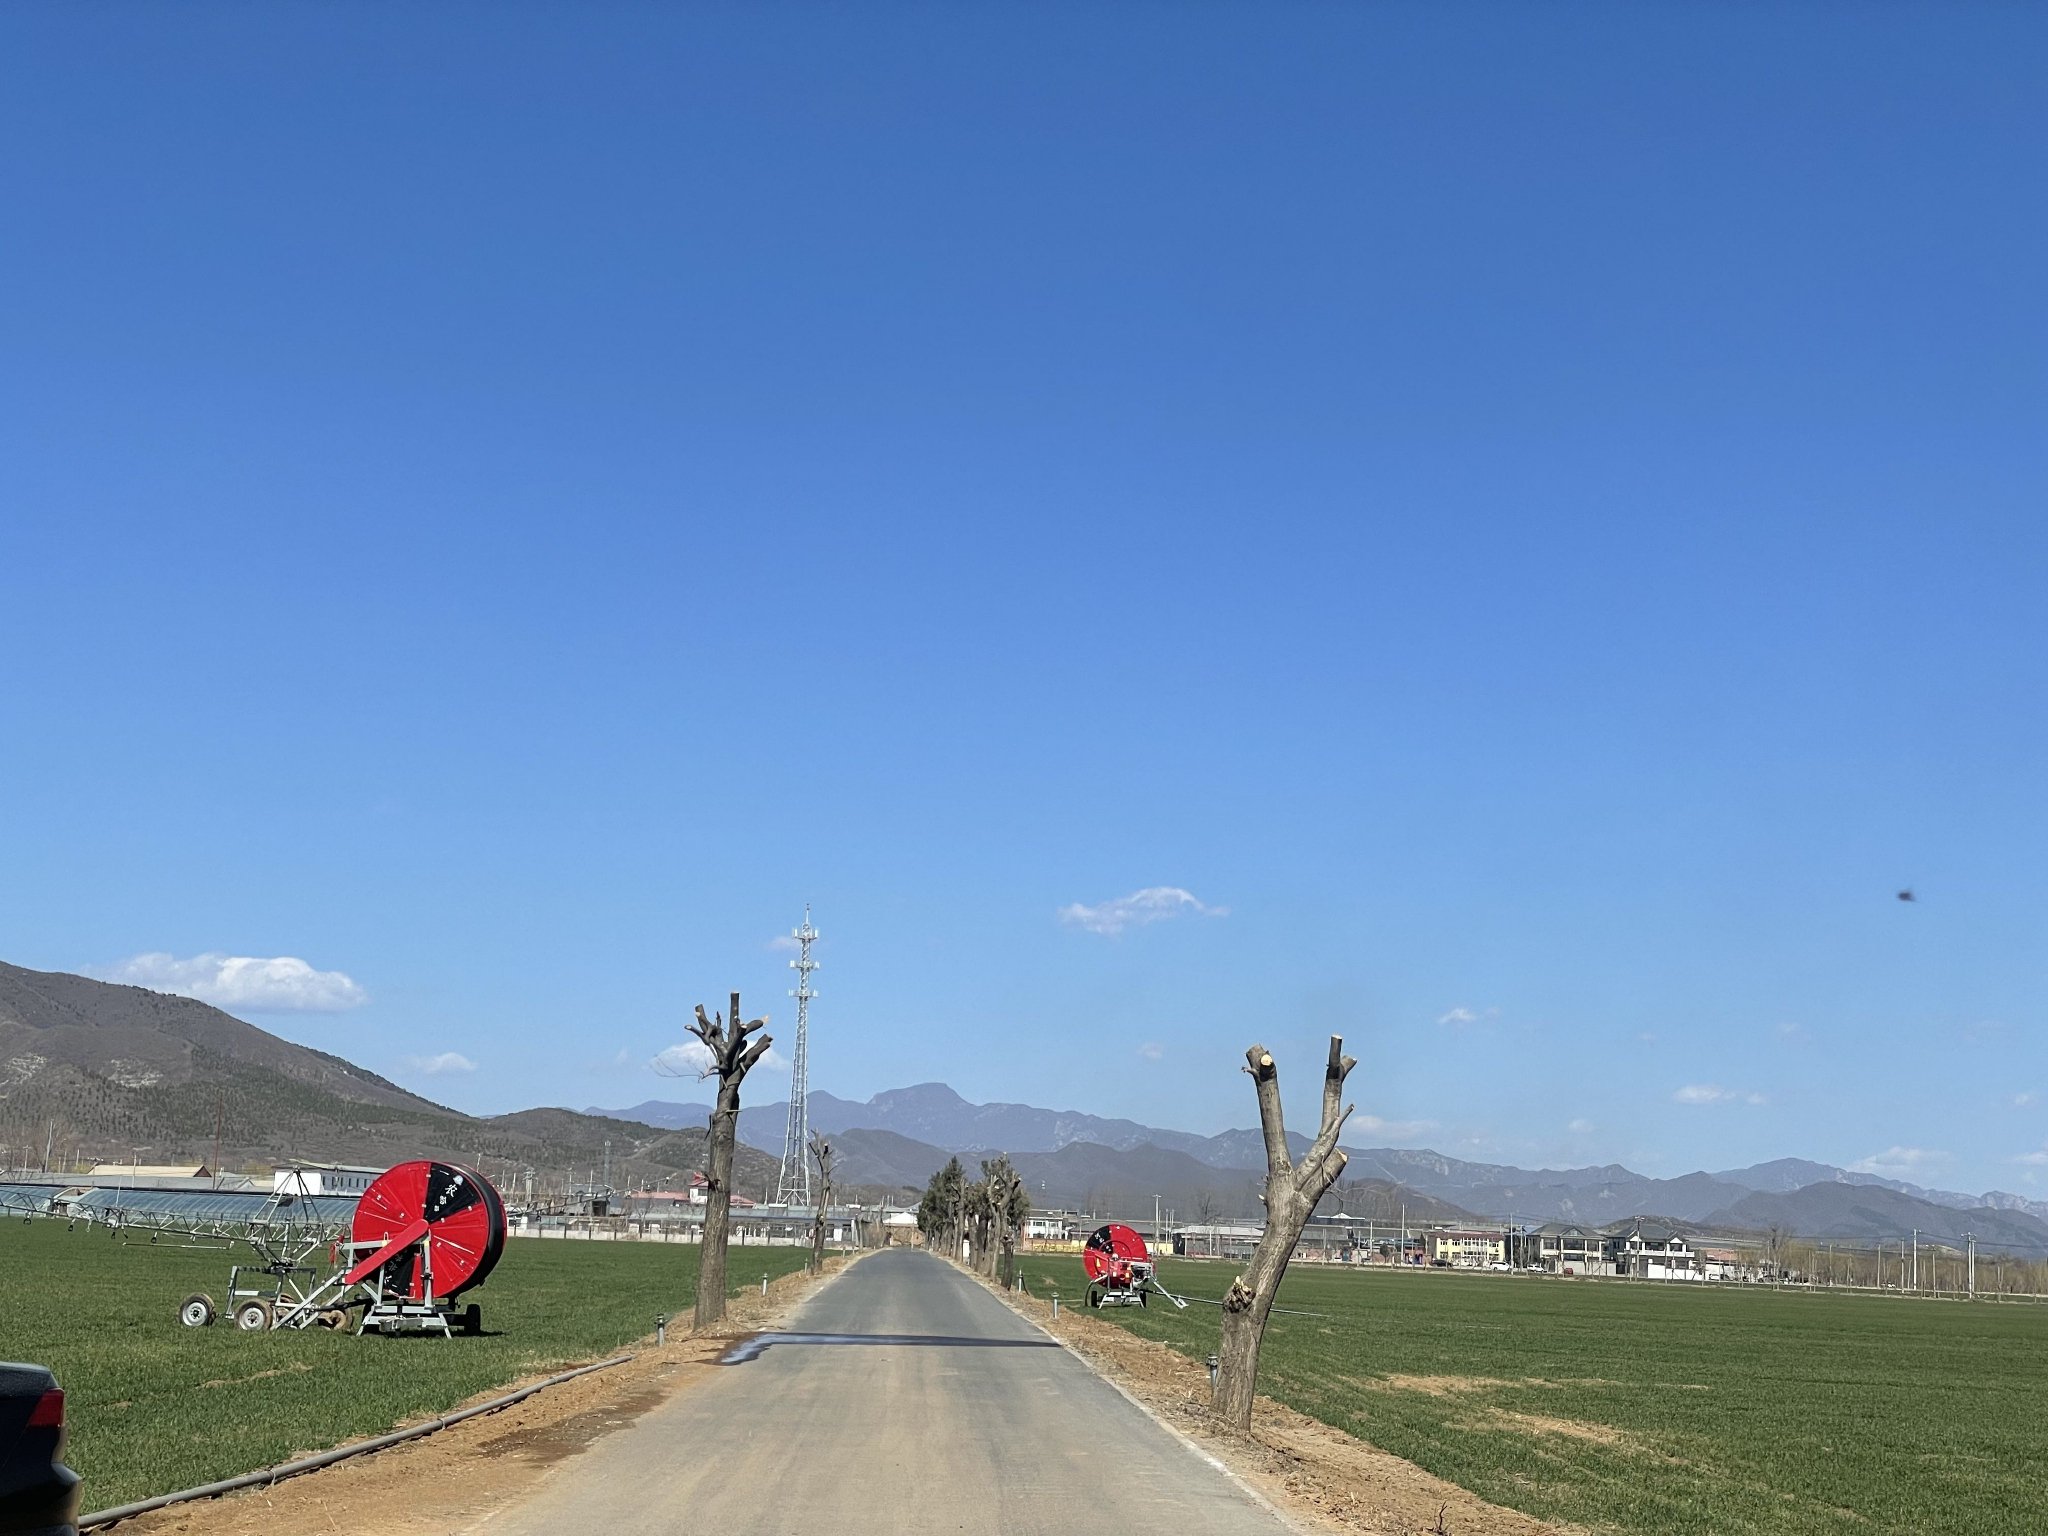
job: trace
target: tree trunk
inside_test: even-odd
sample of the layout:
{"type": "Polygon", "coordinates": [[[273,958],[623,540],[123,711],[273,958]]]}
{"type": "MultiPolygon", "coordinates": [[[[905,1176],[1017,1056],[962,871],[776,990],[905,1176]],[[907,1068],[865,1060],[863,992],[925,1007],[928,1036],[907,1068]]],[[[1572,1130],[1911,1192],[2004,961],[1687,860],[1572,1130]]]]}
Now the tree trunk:
{"type": "Polygon", "coordinates": [[[739,1081],[721,1082],[709,1127],[706,1215],[701,1246],[695,1319],[700,1330],[721,1321],[725,1310],[732,1170],[734,1161],[739,1102],[739,1081]]]}
{"type": "Polygon", "coordinates": [[[1336,1143],[1351,1109],[1341,1104],[1344,1081],[1356,1062],[1342,1055],[1342,1037],[1331,1036],[1318,1133],[1298,1168],[1289,1155],[1274,1058],[1261,1044],[1247,1051],[1247,1071],[1255,1081],[1267,1156],[1265,1228],[1246,1271],[1230,1284],[1224,1302],[1212,1410],[1225,1424],[1242,1432],[1250,1429],[1260,1347],[1274,1300],[1302,1231],[1320,1198],[1342,1173],[1346,1158],[1336,1143]]]}
{"type": "Polygon", "coordinates": [[[828,1142],[819,1133],[812,1133],[809,1151],[817,1172],[810,1272],[815,1275],[822,1273],[824,1250],[826,1215],[832,1193],[831,1169],[832,1151],[828,1142]]]}
{"type": "Polygon", "coordinates": [[[707,1133],[707,1205],[699,1258],[695,1326],[702,1331],[723,1319],[726,1302],[726,1263],[732,1191],[732,1175],[742,1079],[773,1042],[766,1034],[748,1045],[746,1036],[765,1027],[765,1018],[741,1023],[739,992],[730,996],[730,1013],[725,1019],[708,1018],[700,1004],[689,1030],[706,1046],[719,1086],[707,1133]]]}

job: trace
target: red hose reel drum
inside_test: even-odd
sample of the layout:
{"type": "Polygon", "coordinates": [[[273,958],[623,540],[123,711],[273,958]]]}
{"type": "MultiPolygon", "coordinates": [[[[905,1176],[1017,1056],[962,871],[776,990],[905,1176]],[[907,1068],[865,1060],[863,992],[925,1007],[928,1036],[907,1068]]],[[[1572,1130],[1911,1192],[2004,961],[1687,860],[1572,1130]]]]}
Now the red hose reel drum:
{"type": "Polygon", "coordinates": [[[1084,1269],[1091,1282],[1129,1281],[1132,1277],[1131,1268],[1132,1263],[1149,1264],[1151,1255],[1142,1237],[1128,1225],[1112,1223],[1099,1228],[1087,1240],[1083,1254],[1084,1269]]]}
{"type": "Polygon", "coordinates": [[[409,1245],[385,1264],[385,1294],[420,1301],[426,1298],[426,1276],[421,1265],[419,1235],[429,1240],[434,1297],[444,1300],[482,1283],[501,1256],[508,1228],[501,1195],[478,1171],[460,1165],[428,1159],[397,1164],[373,1180],[359,1200],[351,1231],[353,1243],[384,1245],[404,1237],[409,1245]]]}

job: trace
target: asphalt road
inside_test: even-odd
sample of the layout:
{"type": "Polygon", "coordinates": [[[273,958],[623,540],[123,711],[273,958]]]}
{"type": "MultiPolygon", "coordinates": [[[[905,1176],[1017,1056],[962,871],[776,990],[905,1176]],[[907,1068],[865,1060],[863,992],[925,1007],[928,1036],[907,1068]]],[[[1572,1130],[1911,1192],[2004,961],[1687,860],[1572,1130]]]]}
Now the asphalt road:
{"type": "Polygon", "coordinates": [[[1289,1529],[1237,1485],[993,1296],[946,1264],[919,1251],[899,1250],[869,1256],[817,1292],[789,1322],[790,1332],[854,1337],[836,1342],[772,1341],[745,1363],[734,1364],[556,1467],[530,1498],[492,1516],[491,1536],[548,1536],[591,1530],[619,1536],[713,1531],[725,1536],[919,1536],[928,1532],[1071,1536],[1077,1531],[1170,1532],[1175,1536],[1280,1536],[1289,1529]]]}

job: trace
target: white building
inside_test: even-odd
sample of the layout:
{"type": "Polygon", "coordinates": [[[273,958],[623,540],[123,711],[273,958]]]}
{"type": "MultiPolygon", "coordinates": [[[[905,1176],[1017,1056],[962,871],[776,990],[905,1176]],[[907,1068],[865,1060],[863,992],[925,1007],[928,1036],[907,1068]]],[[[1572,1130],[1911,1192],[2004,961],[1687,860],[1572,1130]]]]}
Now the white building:
{"type": "Polygon", "coordinates": [[[1705,1278],[1705,1269],[1698,1252],[1683,1234],[1658,1222],[1639,1217],[1614,1231],[1610,1239],[1617,1274],[1642,1279],[1699,1280],[1705,1278]]]}
{"type": "Polygon", "coordinates": [[[305,1163],[275,1169],[273,1176],[273,1191],[310,1196],[360,1196],[385,1169],[358,1166],[305,1163]]]}

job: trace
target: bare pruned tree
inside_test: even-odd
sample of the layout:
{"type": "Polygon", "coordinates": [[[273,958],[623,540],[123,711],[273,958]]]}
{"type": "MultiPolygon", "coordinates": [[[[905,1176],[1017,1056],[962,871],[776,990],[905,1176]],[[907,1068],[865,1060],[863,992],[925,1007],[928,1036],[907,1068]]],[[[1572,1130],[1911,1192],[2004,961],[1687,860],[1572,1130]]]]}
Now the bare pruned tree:
{"type": "Polygon", "coordinates": [[[1022,1180],[1005,1153],[981,1163],[987,1224],[984,1253],[977,1267],[1007,1287],[1014,1283],[1016,1238],[1030,1214],[1031,1204],[1022,1180]]]}
{"type": "Polygon", "coordinates": [[[1336,1143],[1351,1109],[1341,1103],[1345,1081],[1356,1062],[1342,1053],[1342,1038],[1331,1036],[1325,1074],[1319,1130],[1298,1167],[1290,1158],[1274,1056],[1260,1044],[1249,1048],[1246,1069],[1255,1083],[1267,1158],[1264,1231],[1245,1272],[1232,1281],[1224,1299],[1219,1360],[1211,1408],[1227,1425],[1249,1431],[1261,1343],[1274,1299],[1302,1231],[1321,1196],[1344,1170],[1346,1156],[1336,1143]]]}
{"type": "Polygon", "coordinates": [[[766,1017],[741,1023],[740,993],[730,993],[730,1015],[708,1017],[700,1003],[689,1030],[705,1047],[710,1059],[704,1076],[717,1076],[718,1086],[708,1132],[707,1201],[700,1255],[695,1320],[697,1328],[707,1328],[723,1319],[726,1302],[726,1267],[736,1136],[742,1079],[772,1044],[766,1033],[748,1044],[747,1037],[766,1027],[766,1017]]]}
{"type": "Polygon", "coordinates": [[[816,1171],[816,1203],[813,1226],[810,1272],[816,1275],[822,1271],[825,1235],[826,1215],[832,1196],[832,1167],[833,1151],[828,1141],[821,1133],[813,1132],[810,1137],[809,1152],[816,1171]]]}

